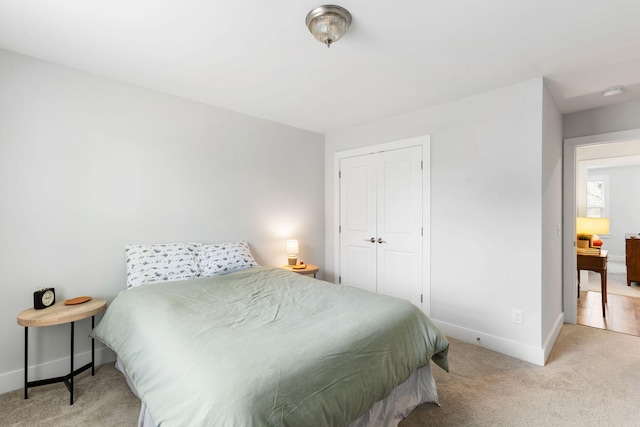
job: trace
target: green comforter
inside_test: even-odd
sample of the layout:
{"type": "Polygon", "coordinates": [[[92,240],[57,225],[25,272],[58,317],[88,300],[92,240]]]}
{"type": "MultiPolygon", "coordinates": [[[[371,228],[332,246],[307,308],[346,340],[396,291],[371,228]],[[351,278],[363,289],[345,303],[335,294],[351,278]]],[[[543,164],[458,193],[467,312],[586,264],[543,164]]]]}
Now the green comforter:
{"type": "Polygon", "coordinates": [[[418,308],[405,301],[352,288],[320,281],[273,267],[257,267],[222,276],[147,285],[122,292],[111,304],[93,334],[118,354],[157,426],[196,426],[345,426],[362,414],[431,359],[446,370],[448,341],[418,308]]]}

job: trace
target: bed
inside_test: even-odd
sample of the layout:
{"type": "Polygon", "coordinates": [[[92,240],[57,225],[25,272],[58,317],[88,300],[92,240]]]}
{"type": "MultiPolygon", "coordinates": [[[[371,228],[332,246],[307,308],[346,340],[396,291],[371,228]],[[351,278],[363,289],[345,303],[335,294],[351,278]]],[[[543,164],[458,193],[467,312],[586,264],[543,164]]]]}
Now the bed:
{"type": "MultiPolygon", "coordinates": [[[[239,268],[228,268],[224,273],[202,277],[206,262],[196,257],[196,276],[132,287],[116,296],[92,334],[117,353],[119,365],[133,390],[143,401],[139,424],[162,426],[186,425],[299,426],[317,425],[334,426],[395,425],[419,404],[428,401],[437,402],[437,391],[431,373],[430,360],[447,371],[448,341],[418,308],[405,301],[315,279],[277,268],[257,266],[252,260],[239,268]]],[[[217,269],[226,262],[214,262],[217,269]]]]}

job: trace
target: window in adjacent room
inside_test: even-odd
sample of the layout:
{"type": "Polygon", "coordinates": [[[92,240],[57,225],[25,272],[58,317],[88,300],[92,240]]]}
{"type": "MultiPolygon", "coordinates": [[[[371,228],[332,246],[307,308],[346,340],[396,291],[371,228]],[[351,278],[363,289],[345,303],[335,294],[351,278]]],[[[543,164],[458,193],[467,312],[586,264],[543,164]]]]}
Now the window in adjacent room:
{"type": "Polygon", "coordinates": [[[596,218],[608,218],[608,176],[594,176],[587,179],[587,217],[596,218]]]}

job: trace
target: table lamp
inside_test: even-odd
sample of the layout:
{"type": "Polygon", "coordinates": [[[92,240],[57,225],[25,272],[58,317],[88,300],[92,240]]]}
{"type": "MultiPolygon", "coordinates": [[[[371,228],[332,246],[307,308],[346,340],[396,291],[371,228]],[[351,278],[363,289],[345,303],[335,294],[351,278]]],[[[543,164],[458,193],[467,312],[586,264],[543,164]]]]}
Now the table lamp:
{"type": "MultiPolygon", "coordinates": [[[[576,220],[576,231],[578,235],[578,243],[581,242],[580,236],[588,236],[589,246],[593,246],[594,237],[595,235],[597,240],[597,234],[609,234],[610,226],[610,222],[608,218],[598,218],[578,217],[576,220]]],[[[577,247],[581,247],[579,243],[577,247]]],[[[581,241],[587,240],[585,238],[581,241]]]]}
{"type": "Polygon", "coordinates": [[[299,252],[299,247],[298,240],[287,240],[286,245],[286,250],[288,255],[289,253],[288,260],[288,265],[295,266],[297,263],[297,255],[299,252]]]}

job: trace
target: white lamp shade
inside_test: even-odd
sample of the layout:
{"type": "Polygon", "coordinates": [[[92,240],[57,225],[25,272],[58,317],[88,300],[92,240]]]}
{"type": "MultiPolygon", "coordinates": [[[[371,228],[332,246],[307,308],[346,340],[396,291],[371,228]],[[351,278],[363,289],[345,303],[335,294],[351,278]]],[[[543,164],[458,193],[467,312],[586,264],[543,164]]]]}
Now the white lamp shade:
{"type": "Polygon", "coordinates": [[[602,234],[604,235],[609,234],[610,228],[610,222],[608,218],[598,218],[578,217],[576,220],[576,230],[577,234],[585,234],[587,235],[602,234]]]}
{"type": "Polygon", "coordinates": [[[299,253],[299,247],[298,240],[287,240],[286,245],[286,250],[288,255],[295,255],[299,253]]]}

